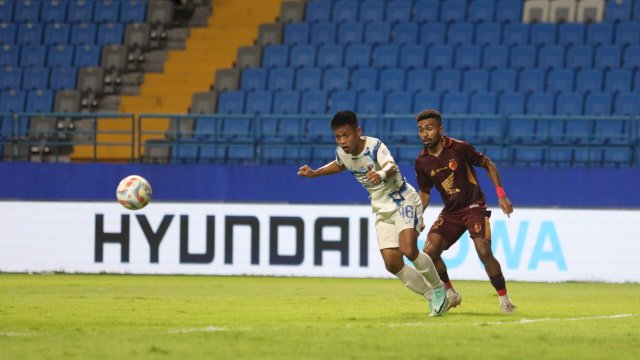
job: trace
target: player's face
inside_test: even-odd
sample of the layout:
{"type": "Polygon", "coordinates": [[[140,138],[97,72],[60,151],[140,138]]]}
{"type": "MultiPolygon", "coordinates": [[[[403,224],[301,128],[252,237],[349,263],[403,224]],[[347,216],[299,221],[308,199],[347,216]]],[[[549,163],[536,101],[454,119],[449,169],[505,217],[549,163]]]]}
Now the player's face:
{"type": "Polygon", "coordinates": [[[442,126],[433,118],[428,118],[418,122],[418,132],[419,136],[423,143],[427,148],[435,148],[440,143],[442,136],[442,126]]]}
{"type": "Polygon", "coordinates": [[[361,148],[362,142],[360,137],[361,131],[360,127],[354,128],[349,125],[343,125],[337,127],[333,129],[334,137],[335,135],[336,143],[348,154],[358,154],[362,150],[361,148]]]}

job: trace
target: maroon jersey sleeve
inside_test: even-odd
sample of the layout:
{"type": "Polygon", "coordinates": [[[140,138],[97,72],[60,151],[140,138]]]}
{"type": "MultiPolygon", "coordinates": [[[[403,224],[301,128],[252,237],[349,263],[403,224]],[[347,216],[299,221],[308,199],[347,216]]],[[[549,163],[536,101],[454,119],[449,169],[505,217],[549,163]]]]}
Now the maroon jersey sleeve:
{"type": "Polygon", "coordinates": [[[474,166],[482,166],[484,159],[487,159],[486,155],[477,151],[472,145],[466,142],[460,141],[459,140],[458,145],[463,157],[471,164],[474,166]]]}

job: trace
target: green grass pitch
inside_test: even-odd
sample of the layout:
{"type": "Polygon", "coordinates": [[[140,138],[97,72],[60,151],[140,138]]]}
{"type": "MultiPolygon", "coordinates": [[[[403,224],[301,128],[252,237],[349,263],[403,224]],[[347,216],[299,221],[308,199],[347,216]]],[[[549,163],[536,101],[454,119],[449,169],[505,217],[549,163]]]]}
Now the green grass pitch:
{"type": "Polygon", "coordinates": [[[499,312],[497,297],[488,281],[459,281],[453,283],[463,295],[463,304],[440,318],[428,318],[427,303],[394,279],[349,279],[182,276],[0,274],[0,359],[9,359],[320,359],[640,359],[640,284],[566,283],[538,283],[508,282],[508,288],[519,313],[505,316],[499,312]]]}

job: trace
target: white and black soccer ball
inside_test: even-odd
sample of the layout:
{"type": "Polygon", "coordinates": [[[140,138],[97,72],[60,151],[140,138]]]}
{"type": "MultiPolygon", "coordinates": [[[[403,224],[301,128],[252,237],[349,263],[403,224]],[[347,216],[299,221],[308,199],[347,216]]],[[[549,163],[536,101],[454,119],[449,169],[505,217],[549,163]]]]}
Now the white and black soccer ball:
{"type": "Polygon", "coordinates": [[[152,195],[152,189],[148,181],[139,175],[130,175],[121,180],[117,188],[116,195],[118,202],[127,209],[134,210],[138,210],[144,208],[151,201],[152,195]]]}

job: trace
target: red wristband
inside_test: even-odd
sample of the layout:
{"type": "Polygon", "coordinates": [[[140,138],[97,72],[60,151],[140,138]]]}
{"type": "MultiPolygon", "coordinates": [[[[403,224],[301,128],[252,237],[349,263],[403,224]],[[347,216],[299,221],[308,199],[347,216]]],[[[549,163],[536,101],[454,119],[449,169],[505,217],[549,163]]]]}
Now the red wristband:
{"type": "Polygon", "coordinates": [[[506,193],[503,187],[501,186],[500,186],[496,188],[496,193],[499,199],[508,197],[507,196],[506,193]]]}

